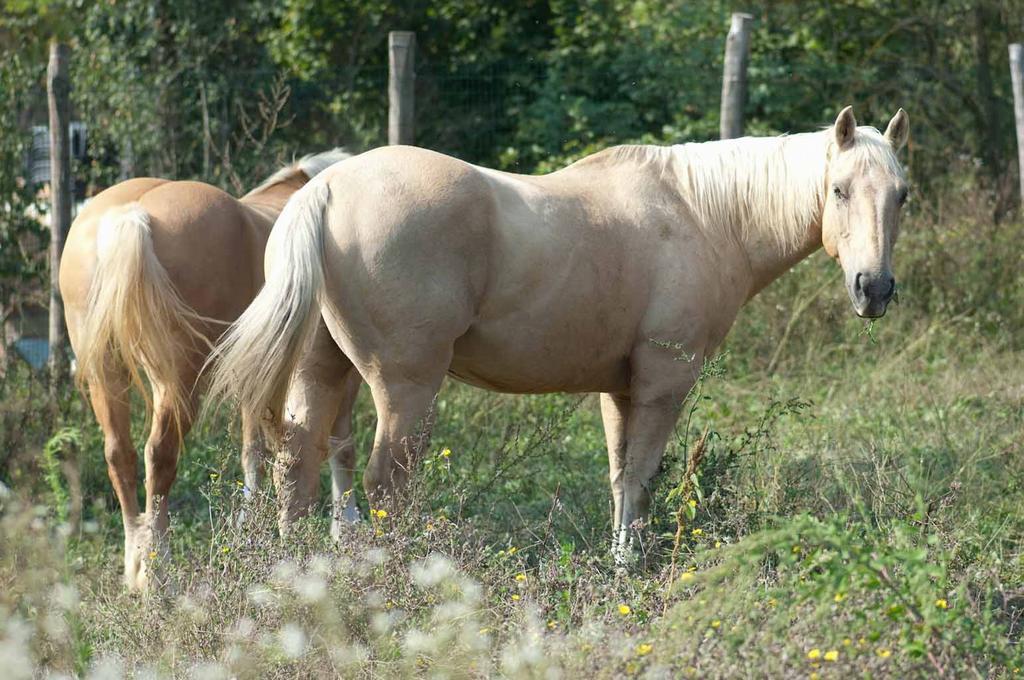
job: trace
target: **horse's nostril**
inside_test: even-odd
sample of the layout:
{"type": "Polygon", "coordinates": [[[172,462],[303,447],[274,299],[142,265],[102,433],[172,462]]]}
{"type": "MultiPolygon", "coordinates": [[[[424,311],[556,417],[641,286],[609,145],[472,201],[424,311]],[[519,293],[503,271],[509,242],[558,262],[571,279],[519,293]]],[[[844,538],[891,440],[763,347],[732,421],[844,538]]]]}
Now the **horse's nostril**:
{"type": "Polygon", "coordinates": [[[862,284],[863,273],[857,273],[855,279],[854,288],[856,292],[861,293],[865,291],[862,284]]]}
{"type": "Polygon", "coordinates": [[[888,291],[885,298],[892,298],[895,292],[896,284],[894,277],[890,277],[890,283],[888,291]]]}

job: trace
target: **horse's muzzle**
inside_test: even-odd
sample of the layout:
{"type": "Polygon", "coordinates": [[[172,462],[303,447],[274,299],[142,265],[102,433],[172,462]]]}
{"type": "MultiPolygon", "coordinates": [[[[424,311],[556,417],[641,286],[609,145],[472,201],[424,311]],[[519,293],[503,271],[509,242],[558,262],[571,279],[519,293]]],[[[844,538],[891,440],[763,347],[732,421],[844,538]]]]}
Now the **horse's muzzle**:
{"type": "Polygon", "coordinates": [[[895,278],[889,273],[875,273],[859,272],[854,275],[853,280],[848,282],[848,291],[856,313],[863,318],[878,318],[884,316],[888,304],[895,294],[896,287],[895,278]]]}

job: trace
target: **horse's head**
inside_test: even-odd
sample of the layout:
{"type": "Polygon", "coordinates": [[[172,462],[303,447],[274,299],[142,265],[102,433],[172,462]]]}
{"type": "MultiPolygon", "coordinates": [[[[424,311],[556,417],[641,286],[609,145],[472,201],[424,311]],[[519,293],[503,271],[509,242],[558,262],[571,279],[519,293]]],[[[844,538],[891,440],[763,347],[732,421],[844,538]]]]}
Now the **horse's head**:
{"type": "Polygon", "coordinates": [[[891,268],[891,257],[898,232],[900,211],[907,197],[908,185],[895,153],[906,143],[909,132],[909,118],[901,108],[890,121],[884,134],[868,127],[858,128],[851,107],[847,107],[839,115],[830,133],[826,194],[822,226],[822,243],[829,255],[838,259],[844,271],[848,291],[856,313],[865,319],[883,316],[897,286],[891,268]]]}

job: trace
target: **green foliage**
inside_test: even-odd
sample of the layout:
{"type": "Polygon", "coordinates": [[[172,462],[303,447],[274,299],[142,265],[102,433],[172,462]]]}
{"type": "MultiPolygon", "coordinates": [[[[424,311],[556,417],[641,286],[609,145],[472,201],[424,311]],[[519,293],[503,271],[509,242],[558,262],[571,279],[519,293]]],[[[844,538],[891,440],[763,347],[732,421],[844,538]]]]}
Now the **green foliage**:
{"type": "Polygon", "coordinates": [[[40,287],[48,270],[46,257],[48,242],[48,232],[39,219],[40,209],[33,188],[27,185],[21,172],[31,141],[28,131],[20,128],[20,113],[28,98],[33,80],[40,77],[40,68],[28,65],[20,55],[10,55],[0,70],[0,205],[3,209],[0,213],[0,323],[4,323],[19,305],[41,301],[40,287]]]}
{"type": "Polygon", "coordinates": [[[73,456],[76,449],[81,449],[83,440],[80,430],[76,427],[64,427],[56,432],[46,443],[43,448],[42,464],[45,480],[51,492],[57,519],[63,523],[69,520],[69,503],[71,499],[63,477],[64,473],[63,468],[69,456],[73,456]]]}

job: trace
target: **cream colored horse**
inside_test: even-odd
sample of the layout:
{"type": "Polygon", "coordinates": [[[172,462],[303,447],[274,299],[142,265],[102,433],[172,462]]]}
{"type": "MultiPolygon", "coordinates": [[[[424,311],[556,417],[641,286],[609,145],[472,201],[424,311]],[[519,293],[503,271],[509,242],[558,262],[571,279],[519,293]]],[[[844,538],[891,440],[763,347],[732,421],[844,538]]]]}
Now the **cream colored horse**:
{"type": "MultiPolygon", "coordinates": [[[[209,184],[146,178],[132,179],[105,190],[88,203],[70,229],[61,263],[60,282],[70,339],[78,361],[77,379],[86,387],[104,436],[109,475],[121,506],[125,533],[125,578],[130,587],[145,587],[150,556],[166,547],[162,539],[168,528],[167,498],[175,478],[180,443],[191,427],[199,390],[193,390],[214,341],[249,304],[263,284],[263,255],[270,229],[289,198],[315,174],[350,154],[336,151],[307,157],[280,171],[239,201],[209,184]],[[137,456],[130,435],[129,390],[133,382],[142,390],[153,410],[151,431],[145,449],[146,489],[145,513],[140,515],[136,488],[137,456]],[[140,377],[144,371],[153,390],[151,400],[140,377]]],[[[350,437],[350,410],[359,382],[355,375],[345,387],[331,458],[336,497],[351,486],[354,452],[350,437]]],[[[257,423],[243,416],[243,465],[248,489],[257,486],[262,469],[262,448],[257,423]]],[[[353,503],[347,510],[350,516],[356,511],[353,503]]]]}
{"type": "Polygon", "coordinates": [[[775,138],[755,138],[668,147],[628,146],[609,149],[546,176],[521,176],[481,168],[426,150],[408,147],[380,148],[330,168],[291,198],[267,243],[267,285],[224,338],[211,392],[233,396],[247,412],[267,413],[284,424],[297,505],[308,499],[319,461],[313,443],[326,429],[353,365],[370,386],[379,418],[373,450],[363,481],[372,503],[381,503],[407,479],[416,430],[446,375],[491,390],[516,393],[599,392],[610,463],[616,554],[625,557],[649,511],[650,487],[682,405],[706,358],[721,343],[744,302],[821,245],[842,264],[855,311],[863,317],[882,316],[895,289],[890,264],[906,182],[895,154],[908,137],[908,116],[900,109],[883,133],[857,125],[848,107],[828,130],[775,138]],[[300,350],[311,333],[315,349],[300,361],[300,350]],[[665,340],[686,351],[688,362],[665,346],[665,340]]]}

